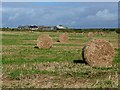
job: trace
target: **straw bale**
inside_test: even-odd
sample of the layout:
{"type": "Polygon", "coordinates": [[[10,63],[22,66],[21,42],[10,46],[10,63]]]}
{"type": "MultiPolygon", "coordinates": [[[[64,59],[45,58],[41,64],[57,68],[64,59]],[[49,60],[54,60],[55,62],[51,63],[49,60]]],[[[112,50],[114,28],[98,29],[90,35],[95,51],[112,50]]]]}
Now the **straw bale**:
{"type": "Polygon", "coordinates": [[[84,46],[82,50],[82,54],[83,60],[91,66],[94,67],[111,67],[112,65],[112,63],[114,55],[114,49],[111,43],[105,40],[100,39],[96,39],[94,40],[93,40],[89,42],[84,46]]]}

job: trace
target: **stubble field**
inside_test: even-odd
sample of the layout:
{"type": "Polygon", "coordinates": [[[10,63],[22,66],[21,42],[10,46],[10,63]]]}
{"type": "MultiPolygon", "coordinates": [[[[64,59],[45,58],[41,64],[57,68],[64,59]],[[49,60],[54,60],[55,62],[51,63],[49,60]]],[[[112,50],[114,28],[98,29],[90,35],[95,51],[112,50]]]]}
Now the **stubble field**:
{"type": "Polygon", "coordinates": [[[83,46],[89,41],[91,40],[91,38],[87,37],[87,32],[85,36],[80,33],[76,33],[68,32],[69,40],[70,41],[63,43],[59,42],[55,42],[58,40],[58,35],[64,33],[62,32],[41,32],[21,31],[2,31],[4,32],[0,33],[2,36],[2,68],[3,66],[2,73],[2,80],[3,82],[2,87],[5,88],[11,87],[11,88],[15,87],[20,88],[101,88],[99,87],[108,88],[117,88],[118,86],[118,63],[120,62],[118,58],[118,51],[119,53],[118,44],[118,34],[114,32],[104,32],[104,33],[103,37],[102,35],[95,34],[93,38],[92,39],[103,39],[107,40],[112,43],[115,51],[115,54],[113,62],[113,67],[109,68],[94,68],[84,63],[82,59],[82,54],[81,54],[83,46]],[[49,34],[52,38],[54,42],[53,43],[53,47],[49,49],[42,49],[34,48],[36,45],[36,41],[39,36],[44,34],[49,34]]]}

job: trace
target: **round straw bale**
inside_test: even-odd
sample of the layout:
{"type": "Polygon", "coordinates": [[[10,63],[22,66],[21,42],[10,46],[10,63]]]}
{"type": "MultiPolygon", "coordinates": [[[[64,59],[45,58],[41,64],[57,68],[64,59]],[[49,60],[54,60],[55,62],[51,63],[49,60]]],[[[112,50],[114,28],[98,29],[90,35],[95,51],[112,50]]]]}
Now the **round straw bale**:
{"type": "Polygon", "coordinates": [[[94,35],[94,33],[93,32],[89,32],[88,35],[88,37],[92,38],[94,35]]]}
{"type": "Polygon", "coordinates": [[[96,31],[94,34],[96,34],[96,35],[100,33],[96,31]]]}
{"type": "Polygon", "coordinates": [[[65,31],[65,33],[59,35],[59,42],[67,42],[68,40],[68,35],[65,31]]]}
{"type": "Polygon", "coordinates": [[[83,60],[91,66],[94,67],[111,67],[112,65],[112,63],[114,55],[114,49],[112,45],[112,44],[105,40],[100,39],[97,39],[93,40],[89,42],[84,46],[82,50],[82,54],[83,60]]]}
{"type": "Polygon", "coordinates": [[[78,33],[74,32],[73,31],[72,35],[76,35],[78,33]]]}
{"type": "Polygon", "coordinates": [[[104,32],[98,32],[100,33],[98,34],[103,36],[104,34],[104,32]]]}
{"type": "Polygon", "coordinates": [[[46,49],[51,48],[53,43],[51,42],[53,42],[51,37],[47,34],[41,36],[39,36],[37,40],[37,47],[40,48],[46,49]]]}
{"type": "Polygon", "coordinates": [[[81,34],[83,37],[85,33],[83,32],[81,34]]]}

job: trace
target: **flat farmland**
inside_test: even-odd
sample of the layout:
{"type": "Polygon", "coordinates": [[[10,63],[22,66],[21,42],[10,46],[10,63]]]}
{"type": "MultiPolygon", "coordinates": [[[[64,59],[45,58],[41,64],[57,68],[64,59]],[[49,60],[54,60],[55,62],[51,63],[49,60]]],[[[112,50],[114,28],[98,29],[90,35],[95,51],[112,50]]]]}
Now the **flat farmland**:
{"type": "Polygon", "coordinates": [[[78,33],[68,32],[69,40],[69,41],[64,43],[58,42],[57,43],[58,37],[59,35],[63,33],[64,32],[42,32],[36,31],[38,32],[32,31],[3,31],[0,33],[2,36],[2,44],[1,42],[2,48],[2,68],[3,66],[2,73],[2,78],[3,82],[2,87],[5,88],[11,88],[15,87],[20,88],[101,88],[99,87],[108,88],[117,88],[118,86],[118,63],[120,62],[118,58],[119,58],[118,53],[119,52],[118,45],[118,34],[114,32],[104,32],[104,35],[96,34],[94,34],[93,38],[91,38],[87,37],[87,31],[84,36],[80,33],[78,33]],[[115,50],[115,54],[113,62],[113,67],[109,68],[94,68],[84,63],[83,59],[82,58],[82,49],[88,41],[92,40],[93,39],[103,39],[108,41],[113,44],[114,50],[115,50]],[[48,34],[52,37],[53,41],[53,45],[52,48],[48,49],[41,49],[35,48],[37,42],[36,41],[39,36],[43,35],[44,34],[48,34]]]}

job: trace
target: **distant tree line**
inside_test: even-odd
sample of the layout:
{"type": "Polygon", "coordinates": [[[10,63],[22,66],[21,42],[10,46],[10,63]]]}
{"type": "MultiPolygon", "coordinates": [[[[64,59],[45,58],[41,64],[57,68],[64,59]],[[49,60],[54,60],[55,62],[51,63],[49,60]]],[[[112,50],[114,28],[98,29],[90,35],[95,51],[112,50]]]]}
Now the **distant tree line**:
{"type": "Polygon", "coordinates": [[[7,28],[9,27],[5,28],[1,28],[0,30],[5,31],[33,31],[46,32],[57,32],[55,31],[64,32],[76,32],[80,33],[85,32],[89,32],[93,31],[91,32],[101,31],[108,32],[113,31],[117,31],[115,32],[120,33],[120,28],[107,28],[93,29],[72,29],[58,30],[38,30],[40,29],[36,30],[25,29],[11,28],[7,28]]]}

